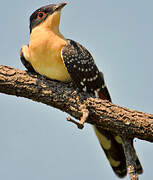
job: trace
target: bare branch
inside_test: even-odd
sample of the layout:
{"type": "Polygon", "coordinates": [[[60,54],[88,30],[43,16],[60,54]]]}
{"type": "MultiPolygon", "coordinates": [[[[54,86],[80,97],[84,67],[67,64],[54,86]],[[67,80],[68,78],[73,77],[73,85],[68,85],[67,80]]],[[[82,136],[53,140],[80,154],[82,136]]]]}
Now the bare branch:
{"type": "Polygon", "coordinates": [[[122,136],[123,141],[122,142],[123,147],[126,159],[127,168],[128,172],[129,175],[131,180],[138,180],[138,174],[136,170],[137,169],[135,159],[135,152],[133,150],[135,149],[133,149],[131,141],[134,141],[131,139],[123,138],[122,136]]]}
{"type": "Polygon", "coordinates": [[[90,95],[86,93],[75,94],[71,83],[65,83],[49,80],[42,76],[34,74],[29,73],[25,71],[20,70],[5,66],[0,66],[0,92],[11,95],[15,95],[20,97],[24,97],[59,109],[66,112],[75,118],[78,119],[86,120],[86,122],[100,126],[103,128],[108,130],[115,134],[121,135],[123,137],[133,138],[135,137],[152,142],[153,142],[153,115],[136,111],[118,106],[106,101],[96,98],[94,98],[90,95]]]}

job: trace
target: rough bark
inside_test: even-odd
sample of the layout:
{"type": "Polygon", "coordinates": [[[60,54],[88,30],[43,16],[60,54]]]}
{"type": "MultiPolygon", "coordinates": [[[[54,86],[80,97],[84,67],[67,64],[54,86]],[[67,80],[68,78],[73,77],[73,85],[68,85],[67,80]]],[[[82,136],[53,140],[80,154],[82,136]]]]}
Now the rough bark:
{"type": "Polygon", "coordinates": [[[16,96],[23,97],[54,107],[66,112],[72,116],[77,119],[81,119],[81,117],[87,117],[86,122],[100,126],[112,132],[112,133],[121,135],[123,137],[133,138],[136,137],[140,139],[146,140],[153,143],[153,115],[151,114],[141,112],[118,106],[107,101],[92,97],[92,95],[85,93],[81,93],[77,94],[73,88],[71,83],[65,83],[49,80],[42,76],[30,73],[22,70],[14,69],[10,67],[4,66],[0,66],[0,92],[3,93],[16,96]],[[86,112],[86,115],[83,113],[86,112]]]}
{"type": "Polygon", "coordinates": [[[124,138],[122,136],[122,143],[126,159],[126,164],[128,172],[130,179],[131,180],[137,180],[139,179],[138,174],[136,170],[137,169],[135,159],[135,153],[133,147],[132,149],[132,144],[134,144],[130,142],[134,140],[130,139],[124,138]]]}

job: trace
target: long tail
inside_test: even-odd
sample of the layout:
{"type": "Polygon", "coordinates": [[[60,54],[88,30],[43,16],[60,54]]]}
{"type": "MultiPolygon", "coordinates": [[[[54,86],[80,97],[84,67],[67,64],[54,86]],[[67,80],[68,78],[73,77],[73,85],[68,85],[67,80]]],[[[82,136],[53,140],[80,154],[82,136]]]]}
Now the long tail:
{"type": "MultiPolygon", "coordinates": [[[[101,146],[104,151],[109,162],[116,175],[122,178],[127,174],[126,160],[123,147],[122,145],[122,141],[121,137],[112,135],[111,132],[110,132],[99,127],[94,126],[94,129],[97,137],[101,146]]],[[[103,73],[101,73],[102,81],[103,81],[103,85],[99,92],[98,93],[99,98],[109,100],[111,103],[111,98],[109,94],[108,90],[105,84],[104,79],[103,73]]],[[[135,160],[137,167],[137,173],[140,174],[144,171],[143,170],[137,155],[135,150],[133,146],[133,141],[130,142],[132,142],[132,146],[134,150],[135,154],[135,160]]]]}
{"type": "MultiPolygon", "coordinates": [[[[102,128],[94,126],[94,128],[95,132],[100,144],[106,155],[107,159],[108,159],[110,164],[116,175],[122,178],[127,175],[126,161],[124,151],[122,145],[122,139],[118,136],[114,136],[108,131],[102,129],[102,128]]],[[[143,171],[142,167],[136,153],[135,154],[135,159],[137,167],[137,173],[141,174],[143,171]]],[[[134,150],[135,152],[135,149],[134,150]]]]}

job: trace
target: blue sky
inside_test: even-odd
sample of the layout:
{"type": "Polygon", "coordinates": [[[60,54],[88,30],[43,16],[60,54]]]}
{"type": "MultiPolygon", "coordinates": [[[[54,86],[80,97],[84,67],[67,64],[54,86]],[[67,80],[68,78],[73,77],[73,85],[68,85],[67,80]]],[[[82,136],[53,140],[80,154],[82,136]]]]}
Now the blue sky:
{"type": "MultiPolygon", "coordinates": [[[[152,69],[153,65],[153,1],[149,0],[144,1],[142,0],[129,1],[117,0],[86,1],[76,0],[68,0],[68,5],[63,9],[60,28],[64,36],[79,42],[87,48],[92,54],[100,70],[104,72],[106,82],[114,103],[126,107],[149,113],[153,113],[153,73],[152,69]]],[[[1,110],[0,131],[0,141],[1,145],[0,152],[0,179],[7,180],[30,180],[71,179],[75,180],[80,179],[86,179],[91,180],[96,179],[118,179],[112,171],[99,145],[91,126],[86,124],[84,130],[79,130],[73,125],[66,121],[66,113],[61,112],[45,105],[21,98],[0,94],[0,106],[1,110]]],[[[52,3],[59,3],[60,1],[39,0],[27,1],[20,0],[10,1],[1,1],[1,9],[0,13],[1,19],[0,37],[1,41],[0,46],[0,64],[15,67],[13,68],[25,69],[21,63],[19,57],[19,51],[22,45],[28,43],[29,37],[29,17],[34,10],[44,5],[52,3]]],[[[153,164],[152,160],[153,144],[135,139],[135,146],[144,169],[144,173],[141,177],[141,180],[153,178],[152,169],[153,164]]]]}

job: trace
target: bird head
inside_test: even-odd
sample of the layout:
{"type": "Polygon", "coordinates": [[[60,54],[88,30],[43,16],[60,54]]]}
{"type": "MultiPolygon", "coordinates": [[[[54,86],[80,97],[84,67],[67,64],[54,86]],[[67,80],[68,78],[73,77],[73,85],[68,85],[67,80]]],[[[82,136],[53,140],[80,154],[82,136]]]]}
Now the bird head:
{"type": "Polygon", "coordinates": [[[39,26],[44,26],[46,28],[50,28],[52,30],[58,28],[59,28],[60,18],[61,11],[63,7],[68,3],[65,2],[61,2],[63,3],[56,4],[52,4],[45,6],[42,7],[38,9],[34,12],[32,14],[30,17],[30,33],[31,33],[33,29],[39,26]]]}

